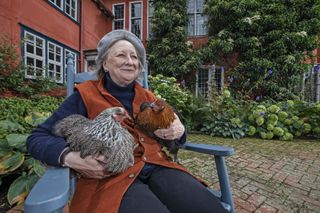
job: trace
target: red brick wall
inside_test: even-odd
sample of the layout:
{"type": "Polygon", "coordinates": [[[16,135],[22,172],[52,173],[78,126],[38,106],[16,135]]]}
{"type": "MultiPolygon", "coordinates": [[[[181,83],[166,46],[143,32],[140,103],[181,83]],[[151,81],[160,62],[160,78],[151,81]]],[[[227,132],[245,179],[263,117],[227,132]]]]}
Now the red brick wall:
{"type": "Polygon", "coordinates": [[[8,34],[13,41],[20,41],[20,34],[21,28],[19,24],[20,23],[30,28],[62,43],[74,49],[78,50],[79,38],[79,34],[78,25],[68,18],[61,13],[47,2],[42,0],[11,0],[9,1],[0,1],[0,23],[6,23],[0,25],[0,29],[2,34],[8,34]]]}
{"type": "Polygon", "coordinates": [[[78,19],[80,23],[75,22],[61,11],[57,9],[46,0],[0,0],[0,34],[5,34],[9,36],[10,40],[18,44],[21,39],[21,27],[19,23],[28,27],[75,50],[79,52],[79,69],[82,70],[83,64],[83,60],[82,51],[86,49],[95,49],[97,44],[101,37],[112,29],[112,21],[103,14],[101,12],[91,0],[78,0],[78,19]]]}

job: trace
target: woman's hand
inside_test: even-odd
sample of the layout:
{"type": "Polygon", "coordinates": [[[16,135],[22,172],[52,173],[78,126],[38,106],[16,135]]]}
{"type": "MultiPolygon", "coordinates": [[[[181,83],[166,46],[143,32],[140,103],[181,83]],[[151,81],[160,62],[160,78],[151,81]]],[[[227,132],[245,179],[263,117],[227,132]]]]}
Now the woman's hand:
{"type": "Polygon", "coordinates": [[[96,157],[90,156],[85,157],[84,159],[80,157],[80,152],[71,152],[67,154],[66,155],[64,159],[64,165],[75,170],[76,171],[83,177],[88,178],[98,179],[102,179],[107,177],[110,176],[107,171],[106,172],[104,168],[102,165],[106,160],[104,156],[100,156],[96,157]]]}
{"type": "Polygon", "coordinates": [[[181,122],[178,116],[175,113],[175,119],[172,123],[169,128],[165,129],[158,129],[153,133],[160,138],[167,140],[171,140],[178,139],[182,137],[185,131],[185,127],[184,126],[181,122]]]}

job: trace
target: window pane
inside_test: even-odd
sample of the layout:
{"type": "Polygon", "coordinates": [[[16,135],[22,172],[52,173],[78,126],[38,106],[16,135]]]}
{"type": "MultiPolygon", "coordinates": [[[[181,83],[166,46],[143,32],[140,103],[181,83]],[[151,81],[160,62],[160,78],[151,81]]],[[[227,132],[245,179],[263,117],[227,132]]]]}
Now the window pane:
{"type": "Polygon", "coordinates": [[[43,76],[43,74],[44,70],[40,69],[36,68],[38,69],[34,69],[36,70],[36,76],[39,77],[43,76]]]}
{"type": "Polygon", "coordinates": [[[36,55],[39,56],[43,56],[43,49],[37,48],[36,49],[36,55]]]}
{"type": "Polygon", "coordinates": [[[49,43],[48,47],[50,52],[53,52],[54,51],[54,47],[53,44],[49,43]]]}
{"type": "Polygon", "coordinates": [[[36,38],[36,46],[40,48],[43,48],[44,42],[42,39],[36,38]]]}
{"type": "Polygon", "coordinates": [[[197,14],[196,19],[196,35],[206,35],[207,31],[206,22],[206,17],[203,16],[199,14],[197,14]]]}
{"type": "Polygon", "coordinates": [[[72,9],[71,12],[71,16],[74,17],[75,17],[75,10],[72,9]]]}
{"type": "Polygon", "coordinates": [[[124,29],[124,27],[123,22],[125,21],[120,21],[122,20],[118,21],[115,21],[114,23],[114,27],[115,31],[117,29],[124,29]]]}
{"type": "Polygon", "coordinates": [[[56,0],[56,5],[61,8],[62,7],[61,2],[61,0],[56,0]]]}
{"type": "Polygon", "coordinates": [[[90,72],[91,72],[95,71],[96,67],[96,63],[95,60],[89,60],[87,61],[88,65],[88,69],[86,69],[90,72]]]}
{"type": "Polygon", "coordinates": [[[123,19],[124,17],[124,5],[115,5],[114,8],[114,13],[115,19],[123,19]]]}
{"type": "Polygon", "coordinates": [[[50,60],[54,60],[54,53],[53,52],[49,52],[49,58],[50,60]]]}
{"type": "Polygon", "coordinates": [[[141,30],[141,20],[139,19],[135,19],[137,20],[132,20],[131,25],[132,30],[130,31],[133,33],[138,37],[140,38],[141,30]]]}
{"type": "Polygon", "coordinates": [[[140,18],[141,16],[141,3],[133,3],[135,4],[131,4],[131,17],[133,18],[137,17],[135,18],[140,18]]]}
{"type": "Polygon", "coordinates": [[[154,10],[153,1],[150,0],[149,3],[149,17],[152,17],[154,13],[154,10]]]}
{"type": "Polygon", "coordinates": [[[26,71],[26,74],[29,76],[33,76],[34,74],[34,68],[32,67],[28,67],[26,71]]]}
{"type": "Polygon", "coordinates": [[[198,13],[202,13],[203,12],[204,0],[196,0],[196,12],[198,13]]]}
{"type": "Polygon", "coordinates": [[[193,36],[194,35],[195,21],[194,15],[189,15],[188,31],[188,35],[191,36],[193,36]]]}
{"type": "Polygon", "coordinates": [[[187,13],[194,13],[195,11],[195,0],[188,0],[187,5],[187,13]]]}
{"type": "Polygon", "coordinates": [[[35,40],[34,39],[34,36],[33,36],[28,33],[26,35],[26,40],[31,41],[35,40]]]}
{"type": "Polygon", "coordinates": [[[29,57],[27,57],[27,61],[26,62],[27,66],[34,66],[34,59],[29,57]]]}
{"type": "Polygon", "coordinates": [[[27,43],[26,47],[27,45],[26,51],[29,53],[34,53],[34,47],[30,44],[27,43]]]}
{"type": "Polygon", "coordinates": [[[70,11],[70,6],[68,5],[66,5],[66,11],[69,15],[70,11]]]}
{"type": "Polygon", "coordinates": [[[36,60],[36,67],[38,68],[42,68],[43,66],[43,62],[40,60],[36,60]]]}
{"type": "Polygon", "coordinates": [[[61,73],[61,66],[57,65],[56,68],[56,74],[61,73]]]}

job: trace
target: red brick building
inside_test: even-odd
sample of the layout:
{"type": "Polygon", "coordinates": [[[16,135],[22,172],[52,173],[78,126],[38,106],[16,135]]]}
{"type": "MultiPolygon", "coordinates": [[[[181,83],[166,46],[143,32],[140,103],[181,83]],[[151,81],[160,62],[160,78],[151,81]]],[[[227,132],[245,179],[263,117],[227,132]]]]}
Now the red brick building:
{"type": "Polygon", "coordinates": [[[72,53],[77,61],[76,68],[80,70],[84,70],[85,62],[86,50],[94,49],[100,38],[106,33],[112,29],[112,12],[106,9],[101,1],[97,0],[15,0],[8,1],[0,1],[0,28],[1,34],[7,35],[13,43],[18,44],[22,42],[20,50],[22,60],[29,68],[25,75],[26,78],[34,78],[37,76],[49,77],[62,84],[65,79],[66,57],[68,53],[72,53]]]}
{"type": "MultiPolygon", "coordinates": [[[[9,1],[0,1],[0,26],[1,34],[7,35],[13,43],[18,44],[22,42],[19,52],[23,61],[29,68],[25,74],[25,78],[32,79],[39,75],[47,78],[51,78],[58,83],[63,83],[65,79],[66,57],[68,53],[74,54],[76,70],[81,71],[90,71],[94,65],[95,54],[95,49],[100,37],[114,29],[126,29],[134,33],[144,41],[149,37],[150,30],[149,18],[153,15],[153,10],[150,4],[151,0],[38,0],[11,0],[9,1]]],[[[190,22],[188,28],[188,33],[195,46],[199,46],[207,41],[206,32],[205,18],[202,14],[203,4],[203,0],[188,0],[188,11],[190,22]]],[[[200,91],[206,91],[205,83],[211,75],[210,72],[214,71],[215,66],[208,66],[202,68],[199,75],[200,91]]]]}
{"type": "MultiPolygon", "coordinates": [[[[23,41],[19,50],[22,60],[30,68],[25,72],[25,77],[30,79],[40,76],[50,78],[59,83],[65,82],[66,57],[68,53],[73,53],[76,62],[75,64],[77,72],[84,71],[91,71],[94,67],[94,61],[96,53],[95,49],[98,42],[103,35],[115,29],[126,29],[134,33],[143,41],[147,40],[152,29],[149,21],[153,14],[152,0],[6,0],[0,1],[0,33],[8,36],[12,42],[18,44],[23,41]]],[[[207,38],[206,17],[202,15],[204,0],[187,0],[187,11],[189,18],[189,23],[187,27],[189,38],[193,43],[196,48],[207,42],[207,38]]],[[[208,91],[208,82],[214,80],[220,89],[223,85],[223,67],[212,65],[207,65],[202,67],[196,72],[197,84],[195,89],[197,94],[206,94],[208,91]]]]}

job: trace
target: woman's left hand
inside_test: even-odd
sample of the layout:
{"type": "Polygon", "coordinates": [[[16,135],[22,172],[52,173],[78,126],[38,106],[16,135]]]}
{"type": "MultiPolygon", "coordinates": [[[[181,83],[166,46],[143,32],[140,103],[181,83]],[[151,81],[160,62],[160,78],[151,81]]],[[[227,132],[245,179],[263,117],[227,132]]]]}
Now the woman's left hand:
{"type": "Polygon", "coordinates": [[[171,140],[178,139],[182,137],[185,131],[185,127],[184,126],[181,122],[178,116],[175,113],[175,119],[172,123],[169,128],[165,129],[158,129],[153,133],[158,137],[167,140],[171,140]]]}

